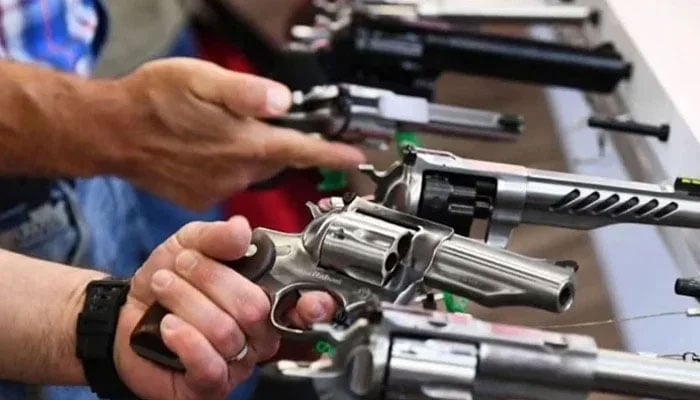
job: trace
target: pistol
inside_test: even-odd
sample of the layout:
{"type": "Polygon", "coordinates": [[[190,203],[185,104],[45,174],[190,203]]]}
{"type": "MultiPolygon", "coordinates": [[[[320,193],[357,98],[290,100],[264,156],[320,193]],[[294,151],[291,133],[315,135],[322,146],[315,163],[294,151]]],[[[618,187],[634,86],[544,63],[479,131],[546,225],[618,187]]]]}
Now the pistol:
{"type": "Polygon", "coordinates": [[[389,207],[451,226],[460,234],[469,237],[474,219],[487,221],[488,228],[485,239],[489,245],[507,247],[512,229],[522,223],[577,229],[592,229],[618,223],[630,223],[691,228],[700,228],[700,180],[688,178],[678,178],[673,186],[614,180],[597,177],[532,169],[523,166],[481,161],[458,157],[448,152],[417,148],[405,147],[402,160],[394,164],[387,172],[377,172],[371,164],[359,167],[376,183],[375,200],[389,207]]]}
{"type": "Polygon", "coordinates": [[[523,400],[583,400],[594,392],[673,400],[694,400],[700,398],[700,366],[695,355],[688,360],[684,355],[682,360],[598,348],[593,338],[581,335],[556,333],[526,327],[485,322],[464,314],[450,314],[390,304],[369,304],[351,325],[314,324],[313,330],[334,349],[333,356],[309,364],[282,360],[276,366],[285,375],[331,381],[343,398],[395,400],[452,400],[456,399],[523,400]]]}
{"type": "MultiPolygon", "coordinates": [[[[334,318],[335,323],[341,324],[376,298],[392,303],[406,304],[428,289],[445,290],[489,307],[506,306],[528,306],[559,313],[569,308],[574,298],[575,262],[556,263],[527,257],[454,234],[452,228],[391,209],[358,197],[346,196],[344,200],[334,199],[335,206],[323,213],[316,205],[308,204],[314,218],[300,234],[289,234],[261,228],[254,229],[250,254],[232,265],[237,271],[263,288],[271,299],[270,322],[286,338],[308,338],[313,332],[288,326],[282,317],[296,302],[303,290],[324,290],[335,299],[339,309],[334,318]]],[[[160,335],[160,320],[169,312],[157,303],[148,309],[131,336],[131,347],[141,356],[176,370],[183,368],[176,356],[166,348],[160,335]]]]}

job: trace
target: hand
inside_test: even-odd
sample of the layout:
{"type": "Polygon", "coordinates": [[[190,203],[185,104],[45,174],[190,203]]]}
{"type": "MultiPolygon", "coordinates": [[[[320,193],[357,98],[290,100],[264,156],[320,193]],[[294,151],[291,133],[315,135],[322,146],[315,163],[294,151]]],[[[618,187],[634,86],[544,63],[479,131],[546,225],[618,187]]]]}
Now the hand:
{"type": "MultiPolygon", "coordinates": [[[[154,251],[150,257],[134,276],[130,293],[120,315],[115,342],[115,364],[122,380],[140,397],[150,399],[173,399],[178,400],[223,398],[238,384],[247,379],[257,363],[272,358],[278,350],[280,338],[269,321],[270,304],[263,290],[237,273],[214,260],[236,260],[244,255],[251,240],[251,228],[243,217],[234,217],[226,222],[188,224],[154,251]],[[161,322],[161,334],[167,347],[179,356],[186,369],[185,374],[165,369],[135,354],[129,346],[129,336],[148,307],[156,300],[172,312],[161,322]],[[224,361],[237,355],[246,344],[250,350],[241,361],[224,361]]],[[[287,317],[296,324],[305,326],[317,321],[330,320],[336,305],[328,294],[310,293],[303,295],[287,317]]]]}
{"type": "Polygon", "coordinates": [[[244,189],[254,183],[270,178],[286,167],[302,168],[317,167],[336,169],[351,169],[364,161],[364,155],[357,149],[348,145],[327,142],[314,136],[287,129],[270,126],[256,119],[280,115],[286,112],[291,103],[291,94],[285,86],[269,80],[227,70],[208,62],[191,59],[166,59],[146,64],[119,82],[131,100],[125,120],[119,123],[125,127],[116,140],[117,155],[116,174],[126,178],[135,185],[188,208],[203,209],[212,205],[236,191],[244,189]]]}

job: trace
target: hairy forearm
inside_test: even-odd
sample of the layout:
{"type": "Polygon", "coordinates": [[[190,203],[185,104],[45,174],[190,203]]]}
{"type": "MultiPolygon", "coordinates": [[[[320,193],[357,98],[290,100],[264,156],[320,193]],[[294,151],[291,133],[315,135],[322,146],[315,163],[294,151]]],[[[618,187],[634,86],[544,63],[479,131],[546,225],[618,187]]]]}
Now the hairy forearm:
{"type": "Polygon", "coordinates": [[[75,354],[76,350],[76,329],[77,317],[83,305],[85,289],[89,281],[101,278],[106,274],[95,271],[70,267],[39,260],[0,250],[0,334],[0,378],[29,383],[54,384],[83,384],[85,380],[81,365],[75,354]]]}
{"type": "Polygon", "coordinates": [[[51,177],[79,177],[112,173],[118,158],[118,147],[114,139],[126,119],[125,114],[129,103],[126,95],[116,81],[89,80],[39,67],[5,61],[0,61],[0,176],[51,177]]]}

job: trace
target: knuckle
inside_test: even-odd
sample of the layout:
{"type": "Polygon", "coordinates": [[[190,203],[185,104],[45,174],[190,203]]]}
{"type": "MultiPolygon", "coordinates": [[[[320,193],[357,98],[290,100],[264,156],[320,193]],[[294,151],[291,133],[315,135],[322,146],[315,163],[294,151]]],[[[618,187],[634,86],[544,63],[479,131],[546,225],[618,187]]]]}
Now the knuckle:
{"type": "Polygon", "coordinates": [[[239,311],[239,316],[237,319],[241,325],[249,328],[255,326],[267,323],[269,312],[270,314],[270,305],[266,296],[261,291],[261,293],[249,296],[248,300],[239,311]]]}
{"type": "MultiPolygon", "coordinates": [[[[185,225],[173,235],[174,239],[181,248],[196,247],[198,241],[199,233],[203,226],[201,222],[190,222],[185,225]]],[[[198,201],[193,201],[194,203],[198,201]]]]}
{"type": "Polygon", "coordinates": [[[192,279],[197,282],[194,284],[203,288],[209,288],[214,287],[218,284],[216,283],[221,281],[219,274],[215,268],[213,268],[212,261],[207,258],[201,257],[197,265],[192,272],[192,279]]]}
{"type": "Polygon", "coordinates": [[[243,345],[243,340],[240,336],[240,332],[232,318],[226,318],[222,321],[217,321],[211,332],[211,339],[212,341],[220,351],[227,352],[223,355],[228,356],[230,352],[238,351],[237,348],[243,345]]]}
{"type": "Polygon", "coordinates": [[[279,350],[281,345],[279,340],[273,340],[267,343],[266,343],[262,350],[259,354],[259,361],[265,361],[273,357],[279,350]]]}
{"type": "Polygon", "coordinates": [[[245,106],[257,111],[263,111],[266,106],[266,89],[259,79],[251,76],[246,76],[241,79],[242,96],[242,100],[245,104],[245,106]]]}

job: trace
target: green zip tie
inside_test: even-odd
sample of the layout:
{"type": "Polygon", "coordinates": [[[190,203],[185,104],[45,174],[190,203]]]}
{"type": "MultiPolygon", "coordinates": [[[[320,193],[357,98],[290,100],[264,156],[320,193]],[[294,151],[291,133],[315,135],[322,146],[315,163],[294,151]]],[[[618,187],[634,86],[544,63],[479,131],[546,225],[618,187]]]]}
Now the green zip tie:
{"type": "Polygon", "coordinates": [[[322,180],[317,187],[320,192],[336,192],[344,190],[348,184],[347,174],[345,171],[341,171],[324,169],[319,169],[322,176],[322,180]]]}
{"type": "Polygon", "coordinates": [[[447,292],[443,292],[443,301],[445,305],[447,311],[451,313],[464,313],[466,312],[469,301],[462,297],[456,296],[452,294],[447,292]]]}
{"type": "Polygon", "coordinates": [[[409,145],[416,147],[420,147],[421,143],[419,138],[416,132],[410,131],[397,131],[395,134],[395,140],[399,154],[401,154],[402,149],[406,146],[409,145]]]}
{"type": "Polygon", "coordinates": [[[335,352],[335,347],[329,343],[323,340],[318,340],[315,345],[314,349],[317,353],[322,354],[327,354],[331,357],[333,357],[335,352]]]}

